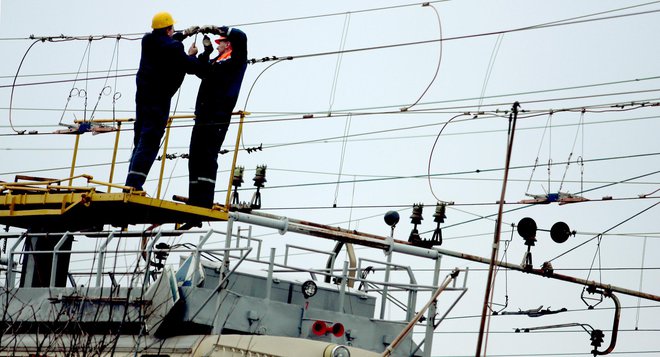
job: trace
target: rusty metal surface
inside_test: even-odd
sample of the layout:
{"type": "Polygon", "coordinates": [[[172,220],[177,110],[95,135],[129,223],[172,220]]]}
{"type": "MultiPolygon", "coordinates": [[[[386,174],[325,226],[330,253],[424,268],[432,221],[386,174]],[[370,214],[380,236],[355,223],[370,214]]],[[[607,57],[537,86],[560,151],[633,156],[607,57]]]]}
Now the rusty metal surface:
{"type": "MultiPolygon", "coordinates": [[[[358,231],[351,231],[335,227],[288,218],[289,224],[288,230],[316,237],[329,239],[387,250],[390,246],[386,237],[363,233],[358,231]]],[[[529,269],[519,265],[498,261],[494,261],[494,265],[525,273],[568,282],[581,285],[594,287],[609,291],[660,302],[660,296],[615,286],[556,273],[543,269],[529,269]]],[[[485,264],[490,264],[491,260],[484,257],[448,250],[436,247],[429,249],[421,247],[413,247],[409,242],[395,240],[393,244],[400,248],[395,250],[402,253],[432,258],[436,254],[444,255],[485,264]]],[[[252,214],[273,219],[282,219],[283,217],[256,212],[252,214]]]]}

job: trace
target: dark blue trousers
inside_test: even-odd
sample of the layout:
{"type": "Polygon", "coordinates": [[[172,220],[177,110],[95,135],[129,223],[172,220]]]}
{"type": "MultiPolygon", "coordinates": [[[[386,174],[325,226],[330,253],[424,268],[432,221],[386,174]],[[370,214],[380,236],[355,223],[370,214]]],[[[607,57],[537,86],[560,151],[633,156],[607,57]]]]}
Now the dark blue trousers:
{"type": "Polygon", "coordinates": [[[143,191],[143,185],[147,177],[151,167],[157,155],[169,116],[170,105],[171,99],[166,100],[154,101],[147,103],[136,103],[136,120],[134,126],[134,149],[130,160],[129,169],[126,181],[126,186],[130,186],[143,191]]]}
{"type": "Polygon", "coordinates": [[[219,151],[224,140],[228,129],[231,113],[213,121],[203,117],[197,117],[192,131],[189,153],[189,191],[188,204],[204,207],[211,208],[213,204],[218,165],[217,160],[219,151]]]}

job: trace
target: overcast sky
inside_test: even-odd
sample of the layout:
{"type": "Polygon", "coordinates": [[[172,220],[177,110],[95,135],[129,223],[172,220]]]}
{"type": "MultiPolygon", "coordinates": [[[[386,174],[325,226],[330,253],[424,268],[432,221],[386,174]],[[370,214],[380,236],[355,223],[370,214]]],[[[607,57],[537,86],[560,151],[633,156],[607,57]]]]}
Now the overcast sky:
{"type": "MultiPolygon", "coordinates": [[[[658,36],[660,28],[660,1],[445,1],[425,6],[409,1],[184,1],[58,1],[2,0],[0,8],[0,79],[0,180],[9,181],[18,173],[46,177],[68,177],[74,137],[49,134],[76,119],[134,117],[134,75],[139,62],[139,37],[149,29],[154,12],[171,11],[179,30],[195,24],[236,25],[248,34],[248,57],[258,61],[248,67],[237,108],[251,112],[244,129],[243,145],[247,148],[262,146],[263,151],[239,153],[239,164],[247,167],[241,199],[249,201],[255,166],[268,164],[268,181],[262,195],[265,212],[384,235],[390,234],[381,216],[388,210],[401,211],[394,238],[409,239],[411,204],[425,203],[424,220],[419,229],[427,239],[435,227],[432,215],[437,199],[456,203],[448,208],[442,248],[489,257],[501,188],[507,138],[508,112],[516,100],[520,103],[508,184],[501,237],[511,241],[505,260],[519,264],[527,247],[510,225],[531,216],[543,230],[562,220],[578,233],[562,245],[551,242],[548,231],[539,231],[533,251],[534,267],[548,260],[565,274],[659,295],[660,210],[657,193],[639,198],[660,188],[659,101],[660,82],[658,36]],[[525,206],[516,203],[530,195],[561,191],[590,199],[582,204],[525,206]],[[109,35],[107,39],[33,43],[30,37],[109,35]],[[67,81],[15,87],[9,112],[11,85],[25,55],[16,84],[67,81]],[[292,58],[292,60],[260,62],[263,57],[292,58]],[[120,77],[106,79],[109,70],[117,69],[120,77]],[[86,98],[68,95],[85,91],[86,98]]],[[[609,344],[613,313],[609,298],[592,311],[581,299],[582,287],[514,272],[498,272],[494,301],[502,304],[508,295],[508,312],[536,308],[567,308],[570,312],[538,318],[502,315],[492,320],[487,352],[493,356],[588,356],[591,349],[588,334],[578,327],[520,335],[512,333],[515,328],[579,322],[606,330],[605,345],[609,344]]],[[[469,267],[468,292],[437,331],[433,356],[473,356],[486,277],[483,265],[447,258],[442,268],[469,267]]],[[[660,303],[642,300],[622,295],[621,329],[615,351],[622,355],[660,355],[660,303]]],[[[77,171],[107,182],[114,135],[85,135],[81,139],[77,171]]],[[[166,162],[166,196],[187,194],[187,160],[179,158],[166,162]]],[[[253,232],[281,253],[286,242],[328,249],[333,243],[257,229],[253,232]]],[[[199,80],[189,75],[172,101],[175,114],[192,114],[199,80]]],[[[192,120],[178,120],[170,141],[170,153],[187,154],[192,120]]],[[[114,182],[123,183],[133,140],[130,124],[122,134],[114,182]]],[[[216,200],[223,203],[231,155],[221,155],[216,200]]],[[[431,269],[434,263],[397,255],[393,261],[423,269],[431,269]]],[[[158,169],[153,168],[145,189],[155,197],[158,169]]],[[[358,249],[359,256],[384,260],[383,252],[358,249]]],[[[233,124],[222,149],[232,149],[237,129],[233,124]]],[[[300,254],[296,265],[311,266],[319,258],[300,254]]],[[[431,272],[419,270],[420,280],[430,280],[431,272]]],[[[224,222],[211,225],[224,230],[224,222]]]]}

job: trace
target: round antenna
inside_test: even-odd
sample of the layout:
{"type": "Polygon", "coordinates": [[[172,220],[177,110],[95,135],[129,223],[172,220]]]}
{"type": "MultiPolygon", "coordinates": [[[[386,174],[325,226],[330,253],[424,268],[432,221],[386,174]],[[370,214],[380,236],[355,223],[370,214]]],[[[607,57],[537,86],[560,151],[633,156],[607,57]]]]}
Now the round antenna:
{"type": "Polygon", "coordinates": [[[394,211],[389,211],[384,215],[384,219],[385,223],[391,227],[394,227],[399,221],[400,217],[398,212],[394,211]]]}
{"type": "Polygon", "coordinates": [[[552,240],[557,243],[564,243],[568,239],[571,234],[570,228],[566,223],[562,222],[557,222],[551,227],[550,234],[552,240]]]}
{"type": "Polygon", "coordinates": [[[535,238],[537,229],[536,223],[533,219],[529,217],[525,217],[519,221],[517,227],[517,231],[520,236],[526,240],[530,240],[535,238]]]}

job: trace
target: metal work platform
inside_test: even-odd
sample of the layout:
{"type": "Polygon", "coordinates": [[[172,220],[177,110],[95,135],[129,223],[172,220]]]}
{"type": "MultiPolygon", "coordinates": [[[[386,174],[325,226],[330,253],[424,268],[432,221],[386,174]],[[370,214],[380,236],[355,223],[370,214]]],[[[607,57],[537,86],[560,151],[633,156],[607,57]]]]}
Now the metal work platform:
{"type": "Polygon", "coordinates": [[[0,225],[24,228],[43,232],[96,230],[106,224],[121,227],[137,224],[150,224],[183,223],[209,221],[226,221],[229,217],[223,206],[217,205],[211,209],[198,207],[146,196],[145,192],[132,190],[128,187],[95,181],[88,175],[81,175],[72,178],[60,179],[49,179],[29,177],[17,177],[16,182],[0,182],[0,225]],[[74,179],[87,181],[85,185],[76,186],[72,185],[74,179]],[[118,192],[112,193],[114,187],[118,192]],[[68,181],[69,185],[62,185],[68,181]]]}

